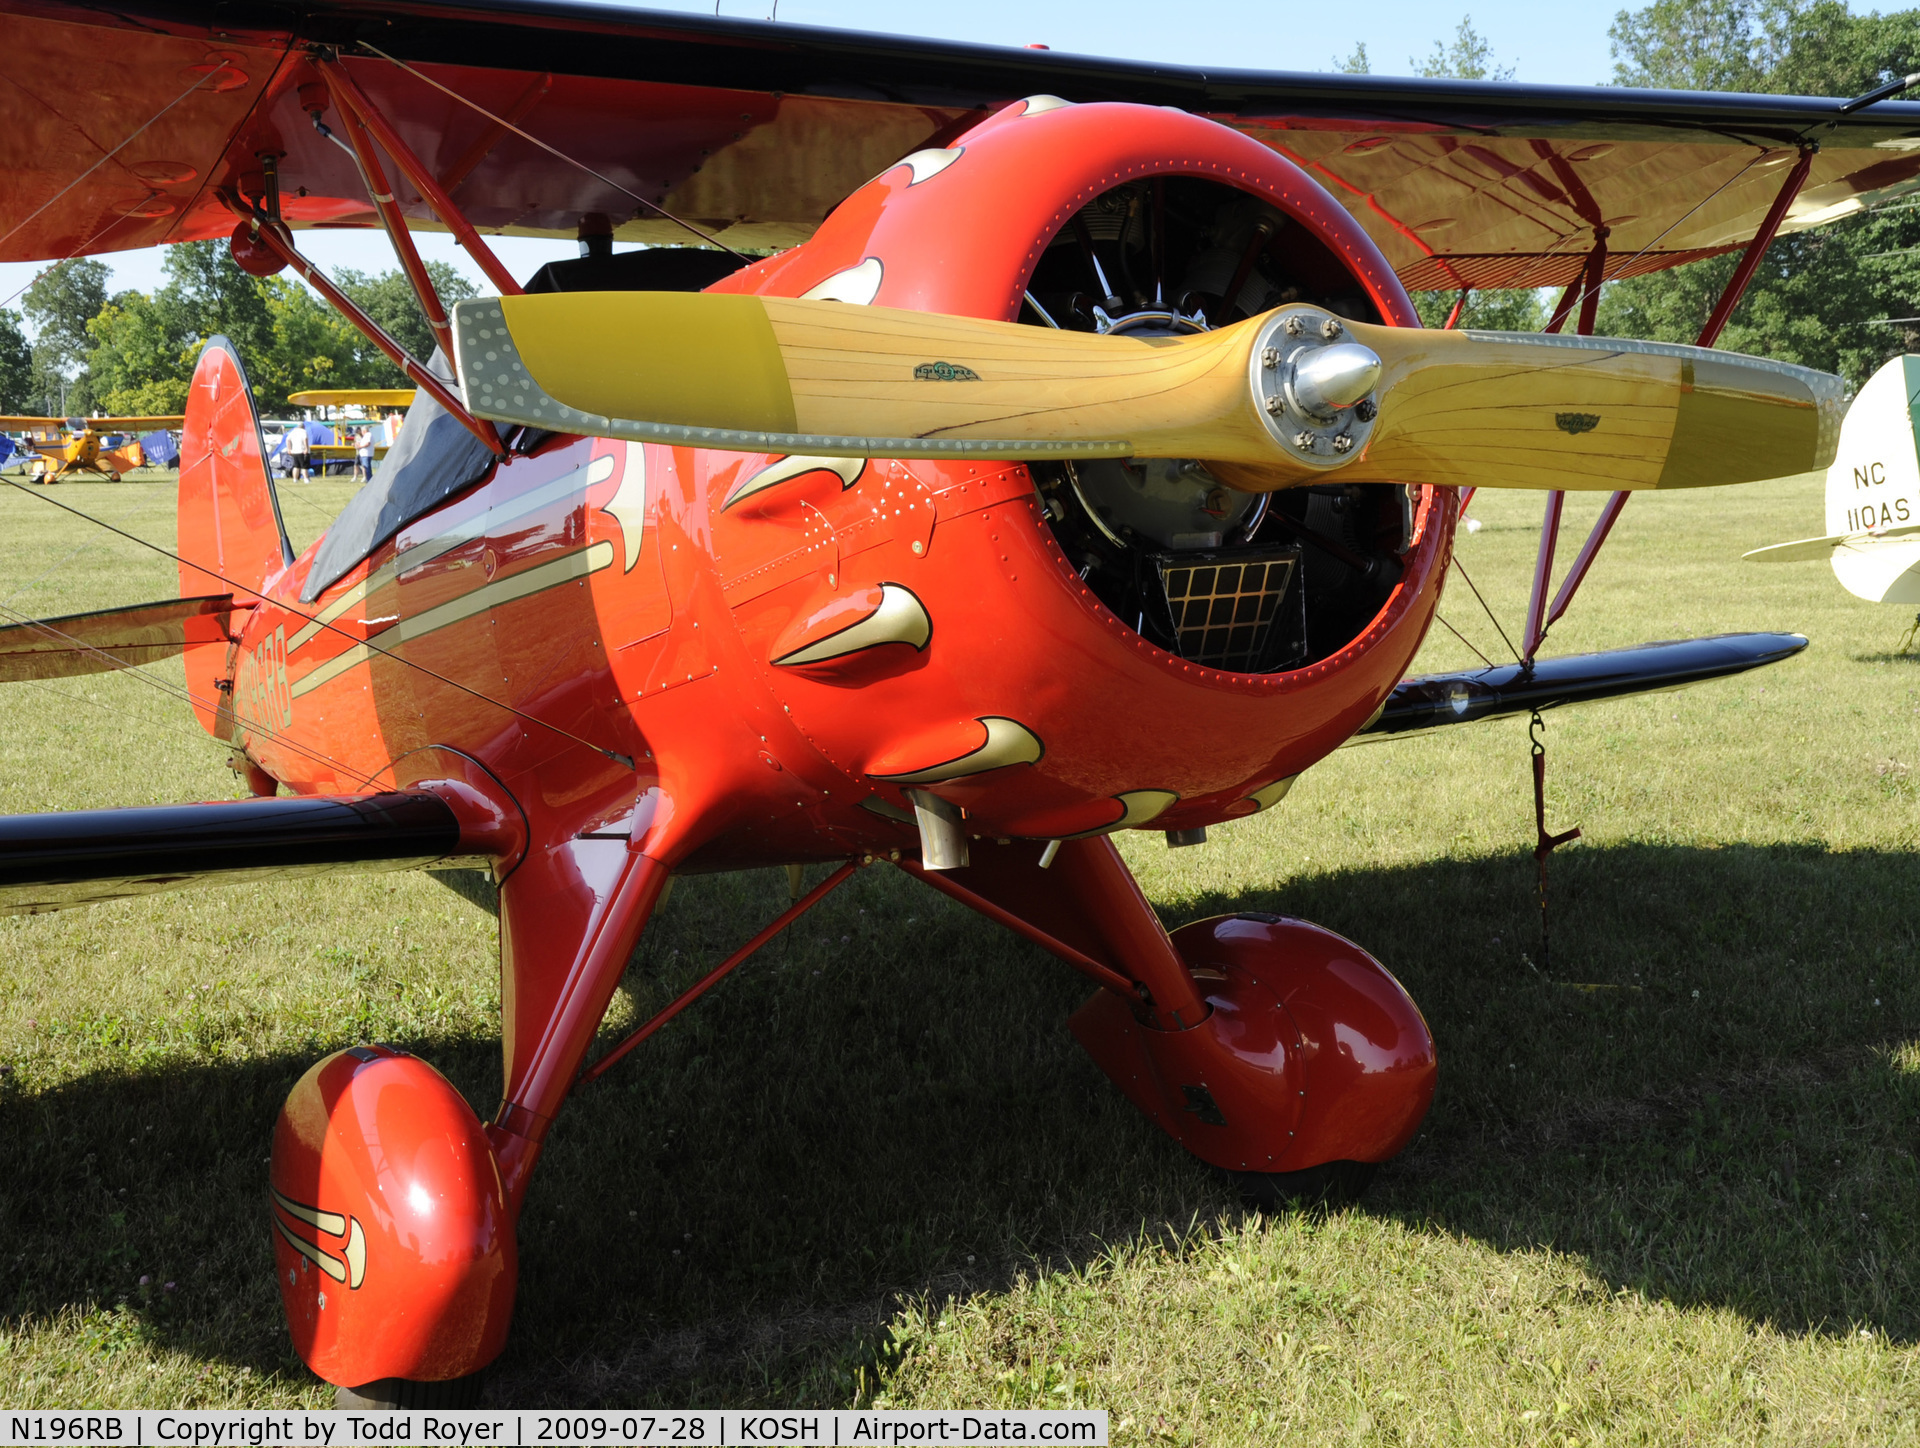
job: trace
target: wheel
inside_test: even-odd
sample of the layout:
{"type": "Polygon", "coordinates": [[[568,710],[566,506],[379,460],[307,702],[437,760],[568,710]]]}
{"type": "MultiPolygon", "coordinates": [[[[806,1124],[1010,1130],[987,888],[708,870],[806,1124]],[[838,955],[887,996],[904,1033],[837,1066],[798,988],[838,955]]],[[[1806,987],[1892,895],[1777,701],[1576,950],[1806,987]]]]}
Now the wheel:
{"type": "Polygon", "coordinates": [[[1247,1206],[1270,1214],[1318,1208],[1337,1208],[1355,1204],[1378,1171],[1378,1162],[1334,1161],[1293,1172],[1275,1173],[1243,1172],[1230,1173],[1247,1206]]]}
{"type": "Polygon", "coordinates": [[[413,1409],[446,1410],[469,1409],[479,1407],[482,1374],[476,1373],[446,1381],[421,1381],[398,1378],[383,1379],[356,1387],[336,1386],[336,1409],[345,1410],[406,1410],[413,1409]]]}

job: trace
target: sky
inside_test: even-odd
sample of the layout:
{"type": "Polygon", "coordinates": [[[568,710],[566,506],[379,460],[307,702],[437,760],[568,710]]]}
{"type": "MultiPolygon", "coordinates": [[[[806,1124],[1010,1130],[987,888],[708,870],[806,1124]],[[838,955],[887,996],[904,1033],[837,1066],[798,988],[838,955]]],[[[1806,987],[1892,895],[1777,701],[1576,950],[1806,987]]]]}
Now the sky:
{"type": "MultiPolygon", "coordinates": [[[[1331,70],[1364,42],[1374,73],[1408,75],[1436,43],[1451,40],[1463,14],[1492,46],[1496,62],[1523,83],[1589,85],[1609,80],[1612,65],[1607,31],[1620,7],[1617,0],[1565,0],[1543,7],[1535,0],[1473,0],[1459,11],[1413,0],[1378,0],[1352,5],[1277,5],[1265,0],[1009,0],[979,0],[937,6],[876,0],[718,0],[722,15],[989,44],[1043,44],[1054,50],[1197,66],[1222,65],[1268,70],[1331,70]]],[[[302,232],[301,246],[325,271],[348,267],[378,274],[396,265],[381,233],[302,232]]],[[[102,255],[114,272],[109,290],[153,290],[163,283],[162,248],[102,255]]],[[[490,238],[508,268],[523,278],[544,262],[577,254],[572,241],[490,238]]],[[[493,289],[449,238],[420,233],[422,255],[448,261],[490,295],[493,289]]],[[[0,305],[19,310],[18,296],[43,267],[32,263],[0,264],[0,305]]],[[[657,0],[651,9],[710,14],[715,0],[657,0]]]]}

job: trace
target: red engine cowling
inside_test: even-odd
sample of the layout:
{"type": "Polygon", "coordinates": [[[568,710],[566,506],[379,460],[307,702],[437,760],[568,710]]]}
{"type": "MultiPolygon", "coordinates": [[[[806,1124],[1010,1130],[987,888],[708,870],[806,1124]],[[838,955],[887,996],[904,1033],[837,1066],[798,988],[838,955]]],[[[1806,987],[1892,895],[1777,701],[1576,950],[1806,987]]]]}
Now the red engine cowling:
{"type": "Polygon", "coordinates": [[[314,1373],[335,1384],[358,1386],[389,1378],[439,1382],[465,1376],[488,1364],[501,1351],[510,1321],[517,1275],[514,1231],[493,1151],[473,1110],[447,1080],[425,1062],[389,1047],[371,1046],[336,1052],[314,1065],[292,1089],[275,1126],[270,1179],[277,1273],[294,1345],[314,1373]]]}
{"type": "Polygon", "coordinates": [[[1391,1158],[1410,1141],[1431,1105],[1437,1077],[1435,1049],[1425,1021],[1400,983],[1366,951],[1341,936],[1302,920],[1262,915],[1235,915],[1194,922],[1170,937],[1213,1010],[1207,1019],[1188,1031],[1160,1031],[1141,1024],[1118,997],[1102,991],[1071,1019],[1075,1036],[1136,1105],[1204,1162],[1232,1171],[1288,1174],[1332,1162],[1377,1163],[1391,1158]]]}

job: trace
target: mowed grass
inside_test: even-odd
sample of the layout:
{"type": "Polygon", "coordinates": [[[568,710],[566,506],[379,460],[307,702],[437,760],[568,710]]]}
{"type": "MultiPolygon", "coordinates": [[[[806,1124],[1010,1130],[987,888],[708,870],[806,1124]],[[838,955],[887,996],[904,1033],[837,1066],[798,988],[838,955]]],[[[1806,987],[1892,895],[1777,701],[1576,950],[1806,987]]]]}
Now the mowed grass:
{"type": "MultiPolygon", "coordinates": [[[[534,1183],[523,1222],[520,1314],[487,1393],[498,1404],[1104,1406],[1118,1443],[1920,1443],[1920,977],[1913,948],[1920,911],[1920,658],[1894,652],[1908,616],[1849,598],[1821,564],[1755,568],[1740,552],[1817,530],[1818,479],[1635,500],[1548,653],[1733,629],[1798,629],[1814,641],[1795,661],[1734,680],[1549,716],[1549,826],[1586,832],[1552,859],[1552,961],[1540,962],[1524,720],[1346,748],[1304,777],[1284,805],[1181,852],[1142,832],[1122,845],[1169,924],[1236,909],[1288,910],[1344,932],[1385,960],[1423,1006],[1441,1049],[1442,1086],[1426,1128],[1355,1210],[1261,1219],[1127,1107],[1064,1030],[1085,986],[1047,957],[890,870],[868,870],[567,1109],[534,1183]]],[[[262,1163],[278,1101],[313,1058],[362,1039],[403,1043],[439,1065],[487,1115],[498,1089],[494,920],[429,877],[399,875],[232,887],[0,924],[0,1391],[6,1405],[320,1405],[329,1399],[288,1349],[272,1279],[262,1163]]],[[[0,809],[22,812],[233,794],[221,751],[158,689],[119,675],[0,689],[0,809]]],[[[173,565],[8,488],[0,491],[0,604],[43,615],[169,595],[173,565]]],[[[627,976],[607,1033],[657,1007],[781,907],[785,877],[773,872],[681,881],[627,976]]],[[[1511,633],[1519,628],[1540,500],[1481,494],[1459,556],[1511,633]]],[[[62,485],[52,496],[165,544],[173,534],[170,484],[62,485]]],[[[330,482],[282,489],[290,527],[309,537],[349,490],[330,482]]],[[[1497,660],[1500,640],[1457,574],[1442,613],[1497,660]]],[[[1440,630],[1421,666],[1457,668],[1472,656],[1440,630]]],[[[1582,537],[1592,503],[1570,506],[1564,554],[1582,537]]]]}

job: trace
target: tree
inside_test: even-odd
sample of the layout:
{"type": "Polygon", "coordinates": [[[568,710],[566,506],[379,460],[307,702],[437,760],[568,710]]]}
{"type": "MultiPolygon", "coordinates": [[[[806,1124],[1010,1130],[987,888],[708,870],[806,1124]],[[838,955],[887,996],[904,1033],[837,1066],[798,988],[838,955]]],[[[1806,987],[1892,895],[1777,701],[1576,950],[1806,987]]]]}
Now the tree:
{"type": "MultiPolygon", "coordinates": [[[[402,374],[366,339],[301,284],[284,275],[260,280],[238,270],[224,241],[179,244],[169,250],[164,263],[167,282],[151,296],[131,291],[102,302],[84,326],[86,371],[91,399],[113,412],[177,412],[184,407],[192,371],[202,347],[215,335],[225,335],[241,355],[259,408],[269,413],[285,409],[289,394],[307,389],[404,386],[402,374]]],[[[403,273],[395,269],[374,277],[346,270],[338,277],[344,290],[416,356],[429,356],[435,341],[403,273]]],[[[446,303],[472,296],[475,289],[451,267],[434,261],[428,269],[446,303]]]]}
{"type": "Polygon", "coordinates": [[[32,365],[32,349],[21,327],[19,314],[0,307],[0,412],[19,413],[37,410],[33,398],[32,365]]]}
{"type": "Polygon", "coordinates": [[[95,260],[84,258],[60,262],[38,276],[23,295],[23,310],[35,329],[31,367],[31,389],[50,412],[63,408],[72,412],[85,411],[92,400],[84,363],[91,346],[86,325],[105,304],[109,267],[95,260]]]}
{"type": "MultiPolygon", "coordinates": [[[[355,270],[342,270],[336,279],[342,290],[407,351],[425,361],[438,344],[404,273],[396,268],[372,279],[355,270]]],[[[425,267],[442,302],[450,309],[454,302],[475,296],[475,287],[445,262],[429,261],[425,267]]],[[[367,385],[407,386],[401,373],[376,352],[377,364],[391,380],[367,385]]]]}
{"type": "Polygon", "coordinates": [[[1492,45],[1474,30],[1470,14],[1463,16],[1451,45],[1436,41],[1433,50],[1427,59],[1410,58],[1409,63],[1416,75],[1431,78],[1504,81],[1514,79],[1515,67],[1496,64],[1492,45]]]}
{"type": "MultiPolygon", "coordinates": [[[[1537,292],[1530,290],[1488,290],[1471,292],[1456,327],[1496,331],[1539,331],[1548,317],[1537,292]]],[[[1425,327],[1440,327],[1444,324],[1458,298],[1458,292],[1422,292],[1414,295],[1413,300],[1425,327]]]]}
{"type": "Polygon", "coordinates": [[[1366,43],[1362,41],[1357,43],[1352,53],[1344,60],[1335,59],[1334,66],[1335,72],[1350,74],[1370,74],[1370,63],[1366,43]]]}
{"type": "Polygon", "coordinates": [[[93,344],[88,360],[90,379],[99,405],[107,412],[126,415],[176,413],[184,410],[193,356],[198,352],[199,339],[187,324],[178,301],[164,289],[153,298],[137,291],[125,291],[109,301],[87,325],[93,344]]]}
{"type": "Polygon", "coordinates": [[[242,272],[232,259],[230,248],[224,239],[177,244],[169,248],[162,267],[169,281],[155,297],[178,309],[181,321],[202,343],[214,335],[225,335],[245,360],[265,356],[272,344],[272,323],[260,280],[242,272]]]}
{"type": "Polygon", "coordinates": [[[289,394],[310,389],[391,386],[400,375],[372,345],[341,316],[298,282],[279,275],[262,282],[272,341],[264,353],[249,361],[249,374],[262,407],[281,408],[289,394]]]}
{"type": "MultiPolygon", "coordinates": [[[[1856,17],[1838,0],[1659,0],[1639,11],[1619,13],[1611,30],[1617,82],[1627,85],[1849,96],[1920,68],[1920,10],[1856,17]]],[[[1839,372],[1857,385],[1889,357],[1920,345],[1920,325],[1881,325],[1920,313],[1920,211],[1892,207],[1776,239],[1719,341],[1722,346],[1839,372]]],[[[1732,254],[1610,285],[1603,292],[1597,329],[1603,333],[1693,342],[1738,261],[1732,254]]]]}
{"type": "Polygon", "coordinates": [[[1920,11],[1854,16],[1841,0],[1657,0],[1638,12],[1619,11],[1610,30],[1616,83],[1625,86],[1831,96],[1853,96],[1897,75],[1911,74],[1920,51],[1920,11]]]}

